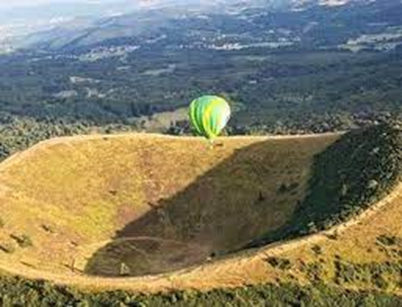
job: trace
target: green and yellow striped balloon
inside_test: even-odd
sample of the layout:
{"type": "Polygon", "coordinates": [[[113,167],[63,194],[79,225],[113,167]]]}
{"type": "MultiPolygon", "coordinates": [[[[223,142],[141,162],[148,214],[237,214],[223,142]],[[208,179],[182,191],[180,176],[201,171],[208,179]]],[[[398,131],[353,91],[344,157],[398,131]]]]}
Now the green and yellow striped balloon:
{"type": "Polygon", "coordinates": [[[224,99],[217,96],[202,96],[191,103],[189,112],[189,116],[192,124],[194,128],[198,134],[206,137],[207,139],[212,140],[218,136],[222,131],[228,122],[230,118],[231,111],[229,105],[224,99]]]}

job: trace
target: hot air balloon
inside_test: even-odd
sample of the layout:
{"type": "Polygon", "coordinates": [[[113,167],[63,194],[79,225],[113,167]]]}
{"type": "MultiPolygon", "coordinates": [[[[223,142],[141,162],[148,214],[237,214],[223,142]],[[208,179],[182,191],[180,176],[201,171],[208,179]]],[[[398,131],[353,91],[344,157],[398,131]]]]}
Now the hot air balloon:
{"type": "Polygon", "coordinates": [[[197,133],[205,137],[212,142],[222,131],[228,122],[230,118],[231,112],[229,104],[221,97],[216,96],[206,95],[194,100],[191,104],[189,111],[189,115],[192,125],[197,133]]]}

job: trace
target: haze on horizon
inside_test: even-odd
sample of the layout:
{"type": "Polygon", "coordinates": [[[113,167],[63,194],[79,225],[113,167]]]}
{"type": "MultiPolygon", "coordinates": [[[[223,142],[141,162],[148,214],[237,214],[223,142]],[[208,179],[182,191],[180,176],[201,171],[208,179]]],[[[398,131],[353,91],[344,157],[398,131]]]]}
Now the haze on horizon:
{"type": "Polygon", "coordinates": [[[257,3],[270,5],[284,2],[286,0],[178,0],[11,0],[13,1],[0,0],[0,41],[12,37],[24,35],[36,32],[44,31],[64,23],[73,22],[77,19],[93,20],[105,17],[122,15],[131,13],[140,10],[155,9],[165,7],[186,6],[211,7],[216,4],[221,5],[230,5],[239,2],[248,5],[257,3]]]}
{"type": "Polygon", "coordinates": [[[77,3],[84,4],[99,4],[116,2],[117,1],[109,0],[13,0],[12,2],[6,1],[0,1],[0,9],[4,9],[9,10],[17,8],[26,7],[34,7],[46,5],[55,5],[72,3],[79,4],[77,3]]]}
{"type": "Polygon", "coordinates": [[[0,0],[0,25],[8,25],[10,26],[24,24],[28,27],[38,24],[42,24],[58,20],[66,20],[77,17],[100,17],[110,15],[120,14],[132,11],[138,8],[138,4],[144,2],[149,2],[148,0],[144,1],[126,0],[18,0],[8,1],[0,0]]]}
{"type": "MultiPolygon", "coordinates": [[[[219,2],[219,0],[209,0],[211,1],[200,0],[196,1],[192,0],[187,1],[183,0],[172,0],[168,1],[164,0],[128,0],[124,1],[120,0],[61,0],[14,0],[10,2],[8,1],[0,0],[0,10],[2,9],[9,10],[17,8],[28,7],[48,6],[59,5],[72,4],[83,5],[101,5],[125,2],[127,4],[132,4],[132,6],[145,6],[155,4],[168,2],[172,3],[177,2],[183,4],[187,2],[193,3],[197,3],[201,4],[209,2],[219,2]]],[[[237,0],[232,0],[232,2],[235,1],[237,0]]]]}

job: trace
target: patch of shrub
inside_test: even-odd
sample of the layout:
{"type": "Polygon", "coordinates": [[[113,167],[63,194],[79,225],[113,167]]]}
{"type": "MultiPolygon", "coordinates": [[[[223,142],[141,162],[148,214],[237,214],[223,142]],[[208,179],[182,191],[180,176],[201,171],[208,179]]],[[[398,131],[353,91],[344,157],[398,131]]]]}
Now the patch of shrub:
{"type": "Polygon", "coordinates": [[[4,220],[0,217],[0,228],[2,228],[6,225],[5,224],[4,220]]]}
{"type": "Polygon", "coordinates": [[[335,273],[335,282],[340,285],[344,283],[354,283],[364,278],[361,274],[361,272],[355,268],[355,266],[348,263],[337,260],[334,261],[335,273]]]}
{"type": "Polygon", "coordinates": [[[32,240],[31,239],[28,235],[24,234],[19,236],[14,234],[11,234],[10,237],[15,240],[20,247],[25,248],[33,246],[32,240]]]}
{"type": "Polygon", "coordinates": [[[377,238],[377,242],[382,245],[387,246],[392,246],[400,243],[401,240],[395,236],[381,235],[378,237],[377,238]]]}
{"type": "Polygon", "coordinates": [[[315,262],[310,263],[306,264],[304,269],[307,275],[308,279],[312,282],[320,282],[322,279],[323,267],[321,263],[315,262]]]}
{"type": "Polygon", "coordinates": [[[389,286],[389,282],[388,282],[384,279],[383,275],[379,274],[376,274],[372,276],[372,283],[377,287],[381,289],[387,289],[389,286]]]}
{"type": "Polygon", "coordinates": [[[282,194],[292,192],[296,190],[299,186],[299,184],[298,182],[294,182],[289,184],[283,183],[282,183],[278,189],[277,193],[280,194],[282,194]]]}
{"type": "Polygon", "coordinates": [[[334,232],[335,233],[327,234],[326,236],[328,239],[333,240],[337,240],[339,236],[338,237],[338,233],[334,232]]]}
{"type": "Polygon", "coordinates": [[[54,228],[52,227],[54,226],[42,224],[44,225],[41,226],[43,230],[49,233],[55,234],[54,233],[56,232],[54,228]]]}
{"type": "Polygon", "coordinates": [[[290,260],[284,258],[274,257],[268,257],[266,260],[266,262],[270,264],[272,267],[284,270],[290,269],[292,265],[291,264],[290,260]]]}
{"type": "Polygon", "coordinates": [[[6,253],[11,254],[15,252],[16,250],[15,246],[11,243],[7,242],[8,243],[4,243],[0,244],[0,250],[6,253]]]}
{"type": "Polygon", "coordinates": [[[314,244],[316,245],[313,245],[311,249],[312,249],[312,250],[315,254],[316,255],[321,255],[323,251],[322,250],[321,246],[314,244]]]}
{"type": "Polygon", "coordinates": [[[360,264],[337,260],[334,261],[335,271],[335,283],[340,284],[346,283],[349,284],[364,283],[375,286],[381,289],[387,289],[391,282],[396,284],[399,283],[400,277],[402,270],[402,261],[389,262],[389,261],[377,263],[378,262],[373,262],[360,264]],[[387,280],[384,276],[388,276],[387,280]]]}

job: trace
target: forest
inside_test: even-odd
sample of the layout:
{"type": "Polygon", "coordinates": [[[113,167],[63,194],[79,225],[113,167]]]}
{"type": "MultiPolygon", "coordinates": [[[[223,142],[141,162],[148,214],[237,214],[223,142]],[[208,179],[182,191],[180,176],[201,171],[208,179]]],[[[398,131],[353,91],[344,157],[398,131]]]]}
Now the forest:
{"type": "Polygon", "coordinates": [[[245,286],[240,288],[212,290],[207,292],[193,291],[175,291],[168,293],[161,293],[154,295],[146,295],[139,293],[132,293],[121,291],[97,292],[88,292],[64,286],[58,286],[45,281],[26,280],[18,277],[2,276],[0,280],[0,305],[5,306],[25,306],[29,304],[33,306],[126,306],[144,307],[149,306],[203,306],[207,307],[227,305],[234,306],[245,306],[245,301],[254,306],[265,306],[268,301],[271,306],[399,306],[402,302],[402,298],[392,294],[376,291],[351,291],[329,286],[322,283],[316,283],[312,285],[303,286],[288,283],[282,284],[264,284],[256,286],[245,286]]]}
{"type": "Polygon", "coordinates": [[[124,65],[119,59],[109,58],[94,62],[83,62],[76,59],[62,58],[42,59],[36,60],[14,56],[0,63],[0,110],[5,114],[32,118],[41,121],[61,119],[71,123],[89,122],[98,125],[114,123],[130,124],[142,115],[146,116],[187,106],[192,99],[207,93],[219,94],[231,102],[234,113],[230,125],[237,134],[270,133],[293,133],[337,131],[360,126],[380,120],[400,117],[402,93],[402,78],[399,70],[402,65],[402,49],[387,53],[372,52],[324,51],[296,51],[275,53],[257,49],[244,51],[154,51],[150,50],[129,54],[124,65]]]}

